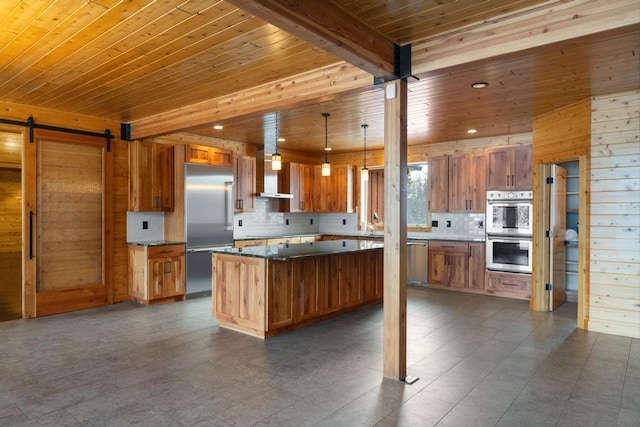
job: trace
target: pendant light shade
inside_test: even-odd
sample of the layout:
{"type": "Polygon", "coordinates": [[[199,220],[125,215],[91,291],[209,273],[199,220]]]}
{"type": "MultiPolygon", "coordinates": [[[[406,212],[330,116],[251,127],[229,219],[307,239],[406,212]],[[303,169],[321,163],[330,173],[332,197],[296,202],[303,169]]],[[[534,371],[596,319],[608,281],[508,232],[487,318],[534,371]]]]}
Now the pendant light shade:
{"type": "Polygon", "coordinates": [[[272,170],[278,171],[282,169],[282,164],[281,155],[277,152],[272,154],[271,158],[271,162],[272,170]]]}
{"type": "Polygon", "coordinates": [[[366,134],[368,126],[367,124],[362,124],[361,126],[363,129],[363,166],[361,169],[361,180],[364,181],[368,181],[369,177],[369,171],[366,165],[366,134]]]}
{"type": "Polygon", "coordinates": [[[275,151],[271,157],[271,166],[272,170],[278,171],[282,169],[282,161],[281,156],[278,152],[279,126],[279,116],[277,112],[276,113],[275,136],[275,151]]]}
{"type": "Polygon", "coordinates": [[[325,158],[322,164],[321,175],[324,176],[330,176],[331,171],[330,164],[328,160],[328,117],[331,115],[328,113],[323,113],[322,115],[325,119],[325,158]]]}

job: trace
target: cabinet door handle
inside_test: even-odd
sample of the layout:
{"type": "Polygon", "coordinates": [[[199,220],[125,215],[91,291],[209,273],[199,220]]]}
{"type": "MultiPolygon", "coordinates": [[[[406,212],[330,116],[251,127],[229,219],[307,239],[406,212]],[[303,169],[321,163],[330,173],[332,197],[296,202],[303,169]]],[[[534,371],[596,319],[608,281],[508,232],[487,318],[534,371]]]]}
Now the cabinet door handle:
{"type": "Polygon", "coordinates": [[[29,259],[33,259],[33,211],[29,211],[29,259]]]}
{"type": "Polygon", "coordinates": [[[300,205],[300,210],[305,210],[305,202],[303,201],[301,201],[299,205],[300,205]]]}
{"type": "Polygon", "coordinates": [[[512,187],[514,186],[515,182],[514,176],[516,175],[511,175],[511,183],[512,187]]]}
{"type": "Polygon", "coordinates": [[[237,202],[237,209],[242,210],[243,208],[243,199],[238,199],[237,202]]]}
{"type": "Polygon", "coordinates": [[[509,186],[510,178],[508,174],[506,176],[506,185],[509,186]]]}

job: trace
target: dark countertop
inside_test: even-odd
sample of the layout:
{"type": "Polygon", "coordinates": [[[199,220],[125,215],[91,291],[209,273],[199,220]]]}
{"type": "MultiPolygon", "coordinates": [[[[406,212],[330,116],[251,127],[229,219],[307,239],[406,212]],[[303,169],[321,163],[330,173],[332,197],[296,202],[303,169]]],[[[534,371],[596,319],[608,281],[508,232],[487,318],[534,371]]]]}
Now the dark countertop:
{"type": "Polygon", "coordinates": [[[183,241],[139,241],[137,242],[127,242],[128,245],[145,246],[158,246],[179,245],[183,245],[187,243],[183,241]]]}
{"type": "Polygon", "coordinates": [[[321,256],[369,250],[383,248],[382,242],[376,241],[338,240],[328,241],[292,244],[283,244],[267,246],[257,246],[241,248],[228,248],[212,249],[211,253],[217,253],[267,259],[272,260],[284,261],[304,257],[321,256]]]}
{"type": "Polygon", "coordinates": [[[280,235],[254,236],[234,237],[234,240],[238,241],[253,240],[259,240],[280,239],[314,236],[322,236],[322,233],[301,233],[303,234],[280,235]]]}
{"type": "MultiPolygon", "coordinates": [[[[286,238],[290,238],[310,236],[320,236],[324,235],[339,236],[344,236],[345,239],[352,238],[360,238],[381,239],[384,237],[382,232],[376,232],[372,234],[364,232],[360,233],[356,232],[346,233],[312,233],[285,235],[269,236],[246,236],[233,239],[237,241],[252,240],[264,240],[286,238]]],[[[439,235],[419,233],[410,233],[408,235],[408,241],[424,241],[433,240],[479,242],[485,242],[485,235],[439,235]]]]}

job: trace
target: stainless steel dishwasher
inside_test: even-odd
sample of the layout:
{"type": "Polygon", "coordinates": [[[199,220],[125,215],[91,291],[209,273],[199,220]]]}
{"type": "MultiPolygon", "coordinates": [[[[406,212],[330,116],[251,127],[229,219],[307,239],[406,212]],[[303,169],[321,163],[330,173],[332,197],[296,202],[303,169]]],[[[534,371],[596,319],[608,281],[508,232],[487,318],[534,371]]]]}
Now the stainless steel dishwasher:
{"type": "Polygon", "coordinates": [[[428,241],[410,241],[408,248],[407,284],[427,286],[428,280],[428,241]]]}

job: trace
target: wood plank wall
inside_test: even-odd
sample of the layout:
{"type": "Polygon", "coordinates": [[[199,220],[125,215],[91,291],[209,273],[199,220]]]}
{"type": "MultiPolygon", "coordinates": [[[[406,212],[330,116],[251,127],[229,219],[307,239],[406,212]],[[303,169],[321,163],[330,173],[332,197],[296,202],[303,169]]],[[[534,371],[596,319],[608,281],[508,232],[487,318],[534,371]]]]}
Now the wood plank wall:
{"type": "Polygon", "coordinates": [[[547,292],[545,288],[549,252],[545,235],[546,227],[545,213],[548,209],[548,203],[545,199],[545,179],[541,165],[561,163],[576,160],[580,161],[580,198],[579,221],[581,227],[579,252],[580,258],[578,281],[578,304],[577,323],[580,328],[587,329],[589,289],[588,248],[587,243],[589,238],[588,216],[589,196],[588,161],[590,154],[591,136],[591,99],[586,99],[537,117],[533,120],[533,189],[534,195],[533,220],[533,245],[532,297],[530,303],[531,310],[542,311],[549,310],[547,292]]]}
{"type": "MultiPolygon", "coordinates": [[[[526,133],[484,138],[477,138],[464,140],[448,141],[444,142],[420,145],[409,145],[407,155],[408,159],[408,163],[415,163],[427,161],[430,156],[436,156],[446,154],[473,153],[482,153],[486,148],[510,146],[527,145],[532,143],[532,134],[526,133]]],[[[356,165],[359,170],[363,163],[363,154],[360,150],[359,152],[330,154],[329,162],[337,164],[349,164],[356,165]]],[[[368,150],[367,155],[367,166],[370,168],[381,168],[384,164],[384,150],[368,150]]]]}
{"type": "Polygon", "coordinates": [[[589,317],[588,330],[640,338],[640,90],[592,98],[591,135],[591,198],[590,221],[591,230],[590,251],[590,269],[591,273],[589,317]]]}

